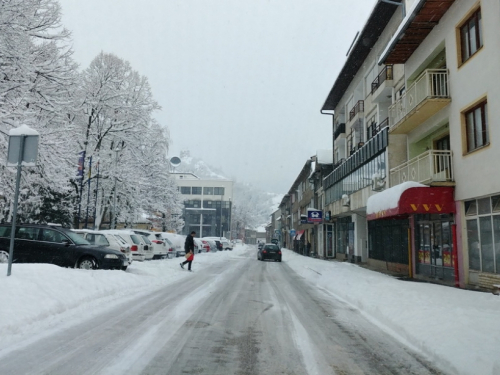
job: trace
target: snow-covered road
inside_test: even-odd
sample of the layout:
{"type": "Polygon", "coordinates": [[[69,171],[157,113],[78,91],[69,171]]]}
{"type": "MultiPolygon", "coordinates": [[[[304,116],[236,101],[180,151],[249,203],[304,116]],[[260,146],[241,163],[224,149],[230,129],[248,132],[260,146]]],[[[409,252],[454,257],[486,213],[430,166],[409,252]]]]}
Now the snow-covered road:
{"type": "Polygon", "coordinates": [[[13,264],[12,276],[6,277],[6,264],[0,264],[0,374],[76,374],[173,373],[217,373],[220,369],[237,374],[279,373],[280,369],[296,374],[363,373],[432,373],[428,363],[449,374],[500,374],[498,354],[500,347],[500,298],[487,293],[472,292],[436,285],[402,281],[349,264],[306,258],[284,249],[283,263],[257,262],[255,246],[237,246],[234,251],[196,255],[193,274],[179,268],[180,259],[135,263],[126,271],[90,271],[67,269],[45,264],[13,264]]]}

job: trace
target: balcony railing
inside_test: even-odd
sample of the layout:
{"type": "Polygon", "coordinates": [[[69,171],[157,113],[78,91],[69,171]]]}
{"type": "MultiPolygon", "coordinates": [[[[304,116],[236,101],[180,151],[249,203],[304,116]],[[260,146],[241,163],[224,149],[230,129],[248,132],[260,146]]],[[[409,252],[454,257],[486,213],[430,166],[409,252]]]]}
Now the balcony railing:
{"type": "Polygon", "coordinates": [[[380,86],[384,81],[393,79],[393,65],[387,65],[383,69],[372,83],[371,88],[371,93],[373,94],[380,86]]]}
{"type": "Polygon", "coordinates": [[[390,126],[391,130],[399,124],[399,122],[420,104],[426,100],[432,98],[445,99],[449,98],[449,88],[448,71],[445,69],[427,69],[417,79],[399,99],[389,107],[390,126]]]}
{"type": "Polygon", "coordinates": [[[390,181],[391,187],[407,181],[413,181],[425,184],[429,184],[435,182],[454,182],[453,169],[453,164],[452,151],[446,150],[429,150],[399,166],[390,170],[390,181]]]}
{"type": "Polygon", "coordinates": [[[389,119],[387,118],[378,124],[376,123],[372,123],[367,129],[367,135],[366,139],[368,140],[375,136],[376,134],[389,125],[389,119]]]}
{"type": "Polygon", "coordinates": [[[349,114],[349,121],[353,121],[351,120],[359,113],[365,112],[364,111],[364,101],[360,99],[350,111],[349,114]]]}

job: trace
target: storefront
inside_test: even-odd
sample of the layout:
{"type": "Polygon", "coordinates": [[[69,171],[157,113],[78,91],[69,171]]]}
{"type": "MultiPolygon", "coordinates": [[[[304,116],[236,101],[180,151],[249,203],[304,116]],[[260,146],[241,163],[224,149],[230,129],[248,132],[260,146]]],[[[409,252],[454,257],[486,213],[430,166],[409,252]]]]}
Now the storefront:
{"type": "Polygon", "coordinates": [[[454,225],[455,204],[453,196],[455,190],[451,187],[431,187],[413,182],[406,182],[369,197],[367,204],[367,219],[369,223],[369,257],[387,262],[403,265],[399,270],[405,271],[411,276],[417,278],[440,280],[447,282],[455,281],[458,270],[456,260],[456,243],[454,225]]]}

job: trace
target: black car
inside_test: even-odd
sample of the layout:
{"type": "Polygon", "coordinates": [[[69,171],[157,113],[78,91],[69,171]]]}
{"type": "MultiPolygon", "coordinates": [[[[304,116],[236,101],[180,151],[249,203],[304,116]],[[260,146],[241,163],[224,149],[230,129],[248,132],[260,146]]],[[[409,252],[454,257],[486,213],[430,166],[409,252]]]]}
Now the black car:
{"type": "Polygon", "coordinates": [[[276,245],[272,243],[266,243],[258,251],[257,259],[262,261],[268,259],[272,259],[276,261],[281,262],[282,258],[282,253],[279,247],[276,245]]]}
{"type": "MultiPolygon", "coordinates": [[[[59,226],[49,225],[22,224],[16,226],[13,256],[13,263],[48,263],[64,267],[72,267],[84,269],[127,269],[128,261],[125,255],[119,251],[93,245],[76,233],[68,229],[59,226]]],[[[10,244],[11,224],[1,224],[0,229],[0,262],[8,262],[10,244]]]]}

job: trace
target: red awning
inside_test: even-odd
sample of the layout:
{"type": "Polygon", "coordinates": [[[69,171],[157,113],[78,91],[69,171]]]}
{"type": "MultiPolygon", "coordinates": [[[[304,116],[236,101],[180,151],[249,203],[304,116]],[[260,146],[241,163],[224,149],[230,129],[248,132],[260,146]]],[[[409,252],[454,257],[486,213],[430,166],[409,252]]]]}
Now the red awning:
{"type": "Polygon", "coordinates": [[[369,197],[367,204],[367,220],[373,220],[387,218],[397,216],[407,216],[411,214],[455,213],[454,187],[427,187],[421,186],[415,187],[410,186],[406,188],[399,185],[369,197]]]}
{"type": "Polygon", "coordinates": [[[299,232],[298,230],[294,239],[296,240],[300,240],[302,236],[305,231],[306,230],[299,230],[299,232]]]}

